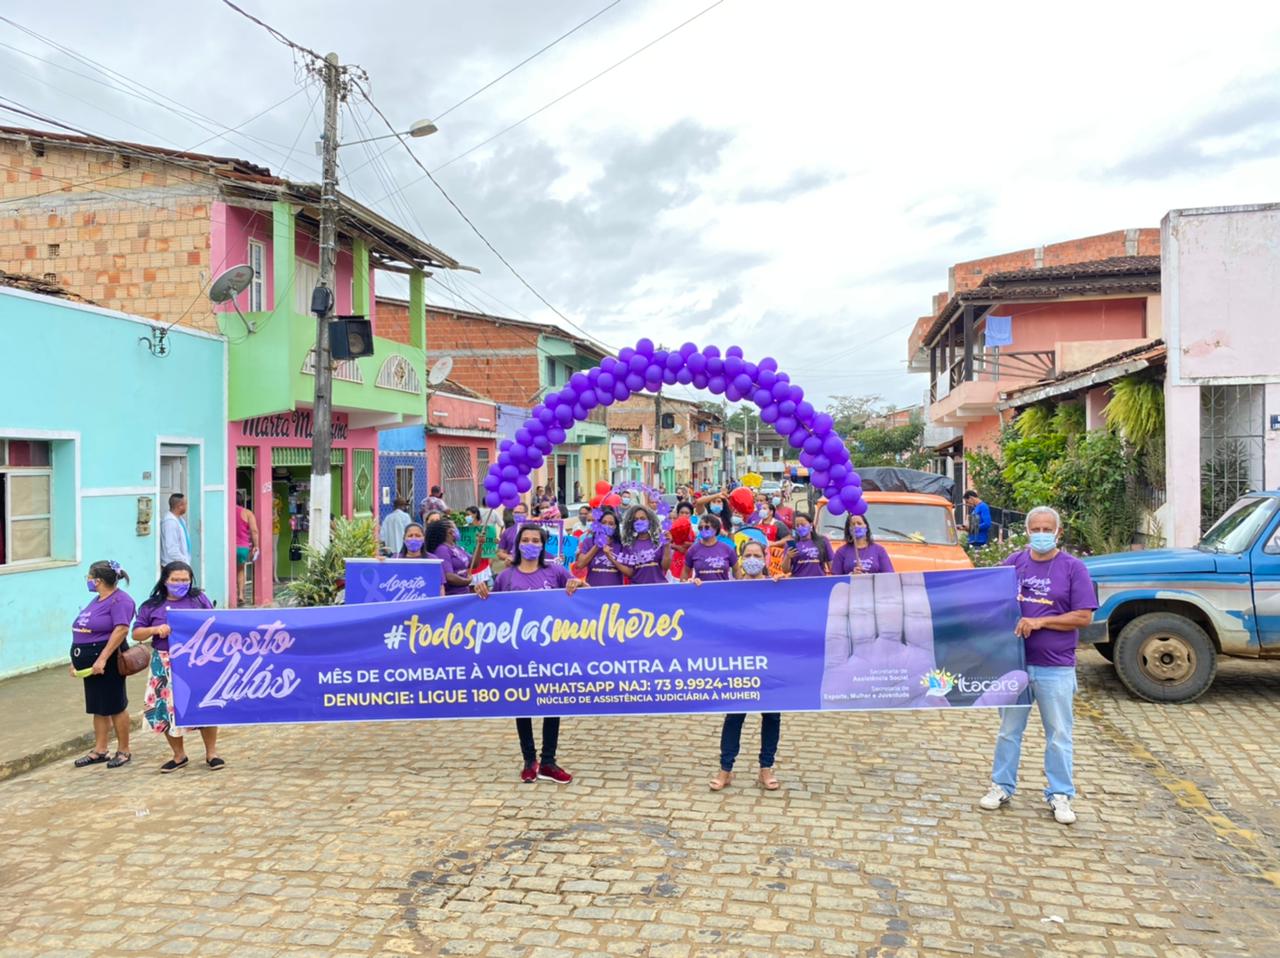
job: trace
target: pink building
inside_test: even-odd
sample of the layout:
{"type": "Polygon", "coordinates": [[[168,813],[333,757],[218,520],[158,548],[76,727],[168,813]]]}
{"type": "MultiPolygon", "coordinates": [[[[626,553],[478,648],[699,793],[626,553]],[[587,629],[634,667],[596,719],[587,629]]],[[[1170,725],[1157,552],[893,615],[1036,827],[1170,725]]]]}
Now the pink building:
{"type": "Polygon", "coordinates": [[[447,380],[430,391],[427,404],[427,476],[432,477],[431,484],[441,484],[444,500],[453,511],[483,502],[480,485],[496,457],[498,414],[496,404],[464,386],[451,380],[447,380]]]}
{"type": "Polygon", "coordinates": [[[951,271],[949,292],[936,298],[934,314],[919,319],[908,340],[909,371],[930,374],[924,409],[924,444],[935,452],[939,471],[955,477],[957,492],[964,490],[964,450],[994,447],[1009,413],[1002,408],[1008,392],[1088,366],[1127,349],[1146,344],[1161,336],[1159,231],[1127,230],[955,265],[951,271]]]}

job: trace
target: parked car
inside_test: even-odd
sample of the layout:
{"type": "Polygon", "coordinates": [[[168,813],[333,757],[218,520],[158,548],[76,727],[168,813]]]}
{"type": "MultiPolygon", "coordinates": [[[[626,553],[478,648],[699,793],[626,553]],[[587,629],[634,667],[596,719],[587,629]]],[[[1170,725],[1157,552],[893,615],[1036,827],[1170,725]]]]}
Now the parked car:
{"type": "MultiPolygon", "coordinates": [[[[942,496],[908,492],[865,491],[863,496],[869,508],[865,516],[876,542],[884,547],[898,572],[951,570],[972,568],[972,562],[961,545],[954,523],[952,502],[942,496]]],[[[824,497],[818,501],[815,521],[821,533],[830,537],[836,549],[844,540],[845,515],[832,515],[827,509],[824,497]]]]}
{"type": "Polygon", "coordinates": [[[1085,558],[1100,600],[1092,624],[1082,631],[1081,643],[1091,643],[1112,662],[1122,683],[1134,694],[1149,701],[1173,703],[1190,702],[1205,692],[1213,681],[1219,657],[1280,658],[1280,491],[1255,492],[1241,498],[1208,530],[1194,548],[1140,551],[1085,558]]]}

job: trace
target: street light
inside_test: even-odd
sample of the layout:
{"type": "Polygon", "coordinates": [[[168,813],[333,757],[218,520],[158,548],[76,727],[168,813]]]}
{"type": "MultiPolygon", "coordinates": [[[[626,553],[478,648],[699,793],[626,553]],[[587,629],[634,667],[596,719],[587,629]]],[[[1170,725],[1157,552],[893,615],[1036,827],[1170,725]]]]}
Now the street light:
{"type": "Polygon", "coordinates": [[[413,123],[407,131],[387,134],[359,140],[342,142],[338,146],[350,146],[394,137],[407,136],[414,138],[421,138],[438,132],[438,128],[435,123],[429,120],[423,119],[413,123]]]}

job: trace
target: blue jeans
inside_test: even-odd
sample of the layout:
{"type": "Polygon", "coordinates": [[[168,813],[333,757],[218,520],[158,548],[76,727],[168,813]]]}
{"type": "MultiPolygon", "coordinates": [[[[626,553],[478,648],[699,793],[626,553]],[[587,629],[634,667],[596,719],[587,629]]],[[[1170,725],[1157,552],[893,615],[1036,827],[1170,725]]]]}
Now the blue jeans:
{"type": "MultiPolygon", "coordinates": [[[[1044,792],[1046,800],[1056,793],[1073,799],[1075,791],[1072,781],[1073,741],[1073,697],[1077,687],[1075,667],[1049,667],[1032,665],[1028,667],[1030,689],[1044,727],[1046,739],[1044,767],[1048,784],[1044,792]]],[[[992,781],[1011,796],[1015,790],[1023,736],[1031,710],[1030,706],[1001,708],[1001,727],[998,735],[991,777],[992,781]]]]}
{"type": "MultiPolygon", "coordinates": [[[[746,714],[726,714],[722,728],[721,745],[721,770],[728,772],[733,770],[734,763],[740,750],[741,734],[746,714]]],[[[761,714],[761,749],[759,759],[761,768],[773,768],[780,735],[780,712],[761,714]]]]}

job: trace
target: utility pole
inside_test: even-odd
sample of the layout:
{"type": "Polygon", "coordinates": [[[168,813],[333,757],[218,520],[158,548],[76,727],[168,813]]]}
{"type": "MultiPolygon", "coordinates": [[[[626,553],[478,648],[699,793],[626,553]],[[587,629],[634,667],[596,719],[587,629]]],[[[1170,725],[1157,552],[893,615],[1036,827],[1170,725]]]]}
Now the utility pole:
{"type": "Polygon", "coordinates": [[[661,472],[661,447],[660,436],[661,432],[662,404],[661,391],[655,393],[655,420],[654,429],[655,465],[653,483],[655,487],[661,484],[660,480],[661,472]]]}
{"type": "Polygon", "coordinates": [[[337,243],[338,187],[337,173],[338,117],[342,71],[337,53],[328,53],[323,68],[325,91],[321,204],[319,287],[328,292],[322,309],[316,310],[317,302],[313,295],[312,306],[317,315],[310,492],[310,514],[309,543],[320,549],[327,548],[330,539],[331,497],[331,445],[332,373],[330,351],[329,326],[333,316],[337,243]]]}

